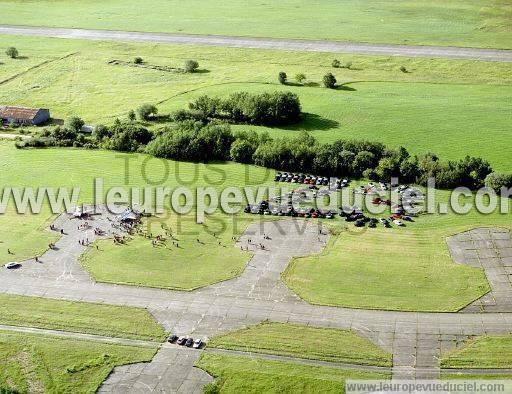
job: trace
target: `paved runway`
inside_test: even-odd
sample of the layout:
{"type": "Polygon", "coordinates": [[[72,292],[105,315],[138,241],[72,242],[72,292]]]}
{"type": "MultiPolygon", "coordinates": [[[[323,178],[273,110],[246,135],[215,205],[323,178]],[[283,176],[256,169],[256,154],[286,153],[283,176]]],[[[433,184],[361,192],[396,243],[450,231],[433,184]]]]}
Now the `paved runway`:
{"type": "Polygon", "coordinates": [[[316,40],[282,39],[205,35],[197,35],[162,33],[136,32],[86,29],[0,25],[0,34],[47,37],[74,39],[126,41],[200,45],[206,45],[249,48],[300,51],[342,53],[356,53],[376,55],[415,57],[426,57],[512,62],[512,50],[431,46],[417,46],[386,44],[374,44],[351,42],[344,42],[316,40]]]}

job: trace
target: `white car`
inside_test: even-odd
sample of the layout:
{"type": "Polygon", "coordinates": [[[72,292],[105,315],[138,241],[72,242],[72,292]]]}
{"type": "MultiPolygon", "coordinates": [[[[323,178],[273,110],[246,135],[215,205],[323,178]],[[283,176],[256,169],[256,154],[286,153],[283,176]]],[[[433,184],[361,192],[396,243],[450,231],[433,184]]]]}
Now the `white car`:
{"type": "Polygon", "coordinates": [[[195,340],[194,341],[194,342],[192,346],[193,348],[198,349],[202,347],[203,343],[201,339],[197,339],[195,340]]]}
{"type": "Polygon", "coordinates": [[[398,226],[404,226],[404,223],[400,220],[394,220],[393,223],[398,226]]]}
{"type": "Polygon", "coordinates": [[[21,267],[21,264],[17,262],[10,262],[6,264],[3,266],[7,269],[15,269],[21,267]]]}

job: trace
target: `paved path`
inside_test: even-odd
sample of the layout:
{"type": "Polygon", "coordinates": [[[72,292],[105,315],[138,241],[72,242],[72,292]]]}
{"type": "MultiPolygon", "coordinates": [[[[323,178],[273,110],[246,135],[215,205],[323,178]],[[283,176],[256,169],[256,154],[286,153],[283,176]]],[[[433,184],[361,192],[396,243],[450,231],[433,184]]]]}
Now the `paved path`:
{"type": "Polygon", "coordinates": [[[512,50],[450,47],[398,45],[386,44],[374,44],[315,40],[281,39],[242,37],[207,35],[196,35],[161,33],[137,32],[83,29],[18,26],[0,25],[0,34],[64,38],[78,39],[168,43],[222,46],[248,48],[341,53],[357,53],[377,55],[416,57],[432,57],[495,61],[508,62],[512,61],[512,50]]]}
{"type": "MultiPolygon", "coordinates": [[[[393,353],[394,360],[393,373],[395,378],[412,377],[430,378],[439,376],[439,355],[475,335],[512,332],[512,313],[416,313],[352,309],[310,305],[291,293],[280,281],[280,274],[291,257],[321,250],[328,239],[328,235],[320,234],[317,221],[291,220],[252,224],[240,241],[243,246],[248,245],[256,254],[241,277],[191,292],[185,292],[98,283],[94,283],[76,260],[85,249],[77,240],[86,238],[94,240],[93,227],[99,227],[111,232],[118,231],[102,216],[95,216],[89,221],[90,229],[78,229],[80,222],[64,214],[55,221],[57,227],[63,228],[65,233],[57,244],[58,250],[46,252],[40,259],[41,263],[26,261],[20,270],[0,270],[0,292],[63,299],[146,307],[166,329],[178,334],[206,339],[213,335],[266,321],[299,323],[314,326],[350,329],[393,353]],[[265,244],[265,250],[258,247],[259,243],[265,244]]],[[[135,376],[138,367],[120,368],[112,376],[116,386],[124,386],[124,392],[138,392],[139,384],[147,384],[152,366],[135,376]],[[126,390],[125,383],[134,389],[126,390]]],[[[175,352],[160,350],[155,362],[162,359],[170,368],[188,365],[192,372],[192,356],[176,356],[175,352]]],[[[183,385],[187,379],[190,385],[204,384],[207,378],[189,379],[186,373],[179,382],[173,381],[173,387],[183,385]]],[[[153,377],[163,388],[167,383],[164,371],[155,366],[153,377]]],[[[114,383],[110,380],[104,384],[113,389],[114,383]]],[[[168,389],[173,393],[179,389],[168,389]]]]}
{"type": "Polygon", "coordinates": [[[469,265],[473,267],[484,269],[491,291],[465,308],[463,312],[512,312],[512,237],[509,230],[497,228],[479,228],[452,236],[447,241],[452,257],[455,261],[469,265]]]}

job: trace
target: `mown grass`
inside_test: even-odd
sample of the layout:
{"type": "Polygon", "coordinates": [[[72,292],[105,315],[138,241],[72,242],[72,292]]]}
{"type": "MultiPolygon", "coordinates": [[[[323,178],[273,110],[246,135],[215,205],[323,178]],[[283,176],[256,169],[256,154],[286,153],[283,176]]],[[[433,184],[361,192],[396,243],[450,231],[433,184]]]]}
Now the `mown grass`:
{"type": "Polygon", "coordinates": [[[0,294],[0,324],[16,326],[23,326],[99,335],[160,342],[165,339],[165,331],[154,319],[147,310],[140,308],[58,300],[34,297],[0,294]]]}
{"type": "Polygon", "coordinates": [[[260,359],[256,357],[241,357],[227,356],[207,353],[203,353],[195,365],[217,378],[208,388],[210,392],[233,393],[300,393],[345,393],[345,379],[389,379],[391,374],[358,371],[298,364],[260,359]]]}
{"type": "Polygon", "coordinates": [[[313,327],[296,324],[265,322],[258,325],[249,327],[245,329],[215,336],[208,343],[208,347],[287,356],[343,363],[349,363],[365,365],[392,366],[392,355],[353,332],[344,330],[313,327]]]}
{"type": "Polygon", "coordinates": [[[190,290],[235,277],[242,273],[252,253],[234,247],[233,237],[237,238],[244,230],[252,217],[232,217],[219,214],[206,218],[202,225],[198,225],[193,215],[151,218],[143,225],[152,236],[162,235],[166,240],[152,247],[151,240],[138,235],[125,245],[114,244],[111,240],[97,241],[98,249],[92,248],[81,258],[81,263],[92,275],[96,281],[182,290],[190,290]],[[164,233],[170,230],[174,233],[172,237],[164,233]],[[165,230],[160,226],[165,225],[165,230]]]}
{"type": "MultiPolygon", "coordinates": [[[[490,289],[483,271],[452,261],[446,242],[447,237],[475,227],[510,227],[510,204],[508,213],[480,214],[474,209],[467,215],[456,214],[449,210],[447,214],[421,214],[416,221],[402,228],[387,229],[380,226],[374,229],[357,230],[351,224],[337,223],[334,227],[334,234],[327,248],[319,254],[293,260],[283,275],[284,282],[300,296],[311,303],[358,308],[435,311],[456,311],[487,292],[490,289]]],[[[436,203],[449,202],[449,192],[436,191],[436,203]]]]}
{"type": "Polygon", "coordinates": [[[110,373],[115,366],[133,363],[150,361],[156,352],[156,348],[145,348],[101,343],[89,341],[66,339],[42,335],[25,334],[3,331],[0,334],[0,388],[8,392],[33,393],[39,392],[56,393],[93,393],[110,373]]]}
{"type": "Polygon", "coordinates": [[[48,26],[97,28],[102,29],[170,32],[177,33],[217,34],[245,36],[299,38],[410,44],[426,44],[510,48],[512,37],[508,22],[512,12],[509,4],[505,1],[450,0],[446,1],[393,1],[371,0],[363,3],[353,0],[340,2],[335,0],[319,0],[312,3],[304,0],[286,0],[275,3],[263,3],[228,0],[218,4],[200,0],[194,0],[186,2],[158,0],[152,1],[151,8],[142,10],[140,4],[134,0],[114,0],[99,6],[95,0],[81,1],[70,7],[69,2],[63,1],[56,2],[47,0],[29,4],[19,0],[11,0],[0,3],[0,12],[3,16],[3,23],[48,26]]]}
{"type": "Polygon", "coordinates": [[[512,335],[485,335],[471,340],[461,348],[455,349],[443,355],[441,359],[441,368],[483,368],[488,369],[512,368],[512,335]]]}
{"type": "MultiPolygon", "coordinates": [[[[0,102],[50,108],[54,118],[64,118],[72,114],[82,116],[88,124],[111,123],[117,117],[125,117],[128,111],[146,102],[158,104],[161,113],[186,106],[188,101],[202,94],[225,96],[235,91],[291,90],[299,95],[306,115],[302,123],[290,128],[254,128],[276,136],[293,137],[300,130],[307,130],[324,143],[342,138],[365,138],[381,141],[394,147],[402,145],[414,153],[433,151],[447,159],[457,159],[467,154],[486,157],[498,170],[511,171],[508,158],[512,153],[512,145],[507,127],[511,120],[510,102],[512,97],[512,64],[508,63],[423,59],[333,54],[248,50],[229,48],[89,42],[77,40],[39,39],[23,37],[0,36],[0,46],[15,45],[28,59],[5,59],[0,67],[0,81],[29,69],[32,64],[73,54],[68,58],[52,62],[31,70],[1,85],[0,102]],[[107,64],[114,59],[130,61],[140,55],[148,64],[167,65],[181,67],[186,59],[197,59],[205,73],[185,74],[107,64]],[[320,83],[325,72],[333,72],[345,89],[332,90],[311,86],[284,86],[277,84],[277,73],[285,70],[291,81],[296,73],[303,72],[311,83],[320,83]],[[334,57],[353,64],[351,69],[332,69],[331,64],[334,57]],[[410,72],[404,73],[398,69],[403,65],[410,72]]],[[[249,129],[249,126],[240,126],[235,129],[249,129]]]]}
{"type": "MultiPolygon", "coordinates": [[[[479,215],[475,213],[460,215],[451,213],[446,215],[422,215],[416,222],[402,229],[368,229],[364,232],[353,232],[354,227],[338,220],[331,222],[336,234],[323,253],[302,259],[293,260],[284,276],[285,283],[294,291],[308,301],[314,303],[364,308],[447,311],[457,310],[485,293],[489,288],[483,271],[455,263],[450,258],[445,241],[446,236],[478,226],[510,226],[507,215],[479,215]]],[[[140,154],[121,154],[113,152],[70,149],[16,150],[11,142],[0,143],[0,161],[6,185],[33,187],[81,187],[81,202],[93,202],[93,178],[98,177],[104,178],[105,190],[113,186],[136,187],[151,186],[148,182],[162,181],[162,185],[174,188],[181,182],[193,188],[200,186],[213,186],[218,189],[229,186],[253,186],[261,184],[273,184],[273,172],[261,168],[230,163],[209,165],[156,160],[140,154]],[[142,176],[142,167],[149,179],[142,176]]],[[[240,271],[249,257],[236,249],[230,233],[220,234],[219,242],[201,226],[181,217],[187,231],[176,234],[184,249],[178,251],[168,239],[167,248],[153,248],[148,238],[135,239],[124,246],[115,247],[107,243],[97,252],[93,251],[94,261],[86,258],[85,263],[105,281],[124,281],[184,289],[200,285],[199,278],[206,284],[232,276],[240,271]],[[102,268],[98,262],[109,263],[113,268],[102,268]],[[134,274],[129,277],[123,273],[123,268],[134,274]],[[206,245],[197,244],[198,234],[206,245]],[[224,261],[229,256],[229,265],[224,261]]],[[[48,241],[48,231],[25,233],[19,229],[20,217],[34,229],[41,228],[48,220],[48,210],[38,215],[19,215],[12,211],[0,217],[3,242],[0,249],[0,261],[4,262],[31,257],[48,241]],[[9,248],[14,255],[7,254],[9,248]]],[[[232,217],[219,214],[211,218],[226,220],[227,229],[235,228],[233,236],[243,230],[247,220],[256,220],[261,217],[242,214],[232,217]],[[230,227],[233,219],[239,226],[230,227]]],[[[437,201],[447,201],[447,192],[439,192],[437,201]]],[[[177,218],[174,213],[165,222],[172,225],[177,218]]],[[[152,231],[160,231],[157,219],[152,231]]]]}

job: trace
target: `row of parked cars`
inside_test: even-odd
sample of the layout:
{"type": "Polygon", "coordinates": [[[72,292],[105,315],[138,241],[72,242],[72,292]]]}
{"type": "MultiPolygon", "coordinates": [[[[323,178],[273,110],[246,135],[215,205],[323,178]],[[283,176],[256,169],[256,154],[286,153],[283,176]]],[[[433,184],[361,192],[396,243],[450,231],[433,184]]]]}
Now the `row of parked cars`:
{"type": "Polygon", "coordinates": [[[176,343],[177,345],[195,348],[195,349],[199,349],[203,347],[205,344],[201,339],[194,339],[190,337],[183,336],[171,335],[168,339],[169,344],[170,343],[176,343]]]}
{"type": "MultiPolygon", "coordinates": [[[[301,184],[321,186],[329,186],[330,182],[330,178],[321,176],[316,176],[299,173],[289,173],[285,172],[283,173],[277,172],[273,181],[278,182],[284,182],[301,184]]],[[[339,189],[347,187],[349,183],[348,179],[337,179],[332,183],[339,189]]]]}

